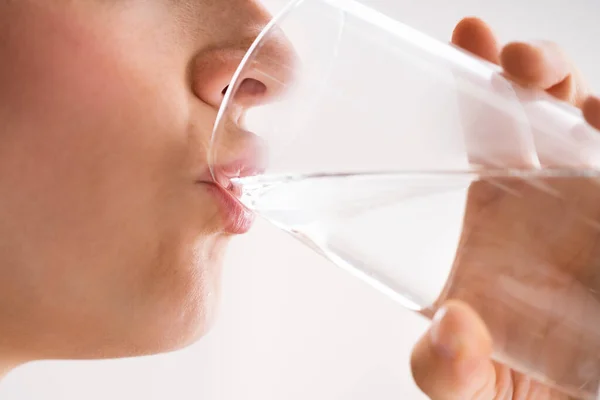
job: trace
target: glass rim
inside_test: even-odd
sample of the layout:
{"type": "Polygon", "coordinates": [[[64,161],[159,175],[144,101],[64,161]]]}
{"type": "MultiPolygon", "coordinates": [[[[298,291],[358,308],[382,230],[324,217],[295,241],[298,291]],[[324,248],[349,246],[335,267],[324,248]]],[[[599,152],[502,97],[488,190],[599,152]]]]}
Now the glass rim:
{"type": "Polygon", "coordinates": [[[228,85],[220,105],[212,128],[208,151],[208,160],[211,176],[216,179],[214,170],[215,152],[215,143],[222,120],[225,118],[229,104],[237,89],[237,85],[240,77],[245,70],[248,64],[262,43],[265,37],[269,35],[273,28],[279,25],[280,21],[292,13],[295,8],[299,6],[307,0],[291,0],[281,11],[274,15],[271,19],[262,29],[251,45],[247,50],[242,60],[236,69],[228,85]]]}

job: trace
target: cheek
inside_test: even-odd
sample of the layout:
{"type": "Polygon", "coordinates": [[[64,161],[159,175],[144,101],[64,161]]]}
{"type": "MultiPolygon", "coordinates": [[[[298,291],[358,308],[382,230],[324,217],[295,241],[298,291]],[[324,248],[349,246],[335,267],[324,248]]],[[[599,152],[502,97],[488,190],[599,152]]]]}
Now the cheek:
{"type": "MultiPolygon", "coordinates": [[[[3,134],[1,156],[3,185],[16,187],[15,206],[35,208],[38,214],[47,211],[45,226],[56,228],[61,226],[94,225],[98,228],[112,222],[119,206],[132,212],[131,219],[153,206],[157,192],[169,190],[166,174],[183,169],[183,137],[176,132],[185,132],[185,107],[176,93],[167,93],[173,101],[161,103],[157,92],[168,87],[155,87],[147,82],[153,76],[135,76],[118,63],[117,55],[101,48],[91,39],[86,42],[87,49],[71,37],[74,33],[59,31],[44,40],[44,48],[37,48],[35,42],[29,43],[24,39],[19,43],[23,48],[34,50],[12,60],[13,76],[2,75],[7,84],[7,90],[2,94],[3,120],[9,127],[3,134]]],[[[57,235],[67,234],[58,230],[57,235]]]]}
{"type": "Polygon", "coordinates": [[[113,40],[62,24],[52,27],[53,21],[34,21],[29,25],[35,28],[17,42],[2,44],[1,54],[14,54],[9,63],[0,63],[0,120],[6,128],[0,133],[0,191],[6,194],[0,200],[0,237],[8,237],[13,254],[0,257],[13,257],[21,264],[44,268],[24,278],[44,296],[50,292],[66,303],[75,297],[98,309],[120,309],[135,296],[157,297],[149,306],[172,308],[203,296],[216,279],[210,267],[219,263],[221,248],[214,239],[218,231],[217,210],[209,195],[194,185],[194,174],[206,167],[204,148],[212,127],[213,111],[195,109],[185,84],[185,64],[179,55],[154,60],[151,51],[126,54],[123,50],[136,44],[113,40]],[[192,113],[199,122],[192,122],[192,113]]]}
{"type": "MultiPolygon", "coordinates": [[[[157,218],[159,213],[174,215],[176,210],[160,209],[160,205],[177,199],[184,200],[192,195],[182,190],[191,190],[194,169],[205,167],[203,142],[210,132],[210,117],[191,134],[190,96],[185,85],[184,62],[165,60],[183,60],[180,54],[163,54],[159,57],[149,49],[142,48],[119,37],[101,37],[91,27],[88,31],[48,17],[32,21],[33,31],[21,36],[18,41],[5,43],[4,54],[15,54],[8,63],[0,63],[0,82],[3,90],[0,96],[0,117],[7,129],[2,131],[0,151],[1,179],[5,187],[16,187],[22,199],[54,211],[53,223],[65,225],[92,219],[109,222],[120,208],[129,213],[129,220],[136,220],[136,215],[152,213],[157,218]],[[127,47],[136,48],[135,52],[123,53],[127,47]]],[[[151,219],[146,224],[158,224],[151,219]]]]}

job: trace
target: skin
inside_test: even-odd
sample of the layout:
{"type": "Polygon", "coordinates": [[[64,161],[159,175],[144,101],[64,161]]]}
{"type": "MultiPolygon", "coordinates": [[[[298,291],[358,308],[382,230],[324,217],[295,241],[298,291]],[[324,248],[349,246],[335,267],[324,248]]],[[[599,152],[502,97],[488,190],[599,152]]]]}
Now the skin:
{"type": "MultiPolygon", "coordinates": [[[[21,0],[0,2],[0,258],[0,376],[20,364],[34,360],[55,358],[70,359],[137,356],[176,350],[196,341],[209,327],[217,304],[221,259],[230,236],[218,202],[208,187],[206,150],[222,94],[245,50],[270,17],[256,2],[248,0],[87,0],[21,0]]],[[[434,320],[431,332],[416,346],[413,361],[416,382],[433,399],[491,398],[502,389],[523,387],[527,379],[489,361],[491,345],[488,332],[475,312],[456,300],[445,305],[434,320]],[[439,351],[447,337],[467,337],[457,352],[439,351]]],[[[577,75],[565,61],[552,66],[535,48],[525,44],[511,44],[501,49],[483,22],[470,18],[457,26],[453,42],[476,54],[502,65],[510,76],[523,83],[546,89],[556,96],[582,107],[589,122],[600,128],[600,100],[588,97],[577,75]]],[[[249,76],[237,99],[241,109],[267,101],[280,90],[274,82],[285,82],[294,57],[284,39],[274,38],[262,51],[264,58],[255,61],[273,80],[249,76]]],[[[223,144],[232,156],[245,147],[245,136],[232,127],[223,144]]]]}
{"type": "MultiPolygon", "coordinates": [[[[230,236],[220,203],[205,181],[209,179],[206,151],[223,91],[249,45],[270,18],[258,2],[246,0],[85,0],[23,0],[0,1],[0,238],[0,374],[29,360],[122,357],[159,353],[181,348],[200,338],[210,325],[217,302],[222,256],[230,236]]],[[[291,54],[286,43],[273,38],[256,64],[281,80],[279,69],[291,54]]],[[[271,82],[251,80],[239,90],[240,103],[245,107],[268,100],[271,82]]],[[[231,142],[239,135],[232,123],[231,142]]]]}
{"type": "MultiPolygon", "coordinates": [[[[567,382],[578,377],[571,363],[596,351],[597,342],[594,335],[600,322],[593,319],[597,313],[588,307],[597,307],[600,282],[594,262],[599,256],[597,225],[593,224],[600,217],[597,205],[600,198],[600,189],[597,184],[585,179],[558,179],[546,182],[558,196],[552,196],[522,181],[479,182],[470,187],[462,237],[453,272],[452,283],[439,303],[430,328],[414,348],[411,363],[416,384],[433,400],[552,400],[573,398],[534,381],[530,378],[489,359],[495,348],[502,348],[519,334],[530,341],[512,351],[534,357],[550,375],[567,382]],[[501,292],[500,278],[526,285],[527,289],[536,293],[535,298],[515,303],[528,318],[522,319],[507,312],[506,305],[520,288],[512,285],[508,292],[501,292]],[[577,322],[592,334],[579,336],[572,347],[561,353],[562,334],[570,332],[565,320],[577,322]],[[547,315],[534,306],[538,304],[548,304],[547,315]],[[539,267],[535,281],[527,273],[539,267]],[[539,358],[540,351],[547,359],[539,358]]],[[[581,108],[588,123],[600,130],[600,99],[589,95],[581,76],[557,46],[551,43],[511,43],[501,46],[488,26],[477,18],[467,18],[458,24],[452,38],[453,43],[477,55],[502,66],[506,75],[521,84],[543,90],[560,99],[581,108]]],[[[503,164],[521,168],[528,161],[516,152],[504,154],[503,164]]],[[[556,160],[548,158],[539,161],[551,166],[556,160]]]]}

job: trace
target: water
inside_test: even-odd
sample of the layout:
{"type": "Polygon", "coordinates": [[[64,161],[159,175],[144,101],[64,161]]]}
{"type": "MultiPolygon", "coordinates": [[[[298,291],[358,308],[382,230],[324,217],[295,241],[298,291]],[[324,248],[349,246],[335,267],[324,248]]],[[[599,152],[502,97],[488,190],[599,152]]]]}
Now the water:
{"type": "MultiPolygon", "coordinates": [[[[467,188],[474,176],[458,174],[450,176],[438,175],[391,174],[334,175],[283,177],[268,177],[248,178],[238,181],[244,189],[241,200],[246,206],[324,255],[342,268],[366,281],[412,310],[419,310],[423,304],[428,304],[426,299],[405,287],[411,281],[410,276],[400,277],[383,269],[387,251],[394,250],[387,261],[398,259],[395,247],[402,235],[406,241],[406,228],[416,225],[427,225],[422,212],[432,215],[432,205],[426,208],[429,199],[435,200],[438,195],[446,193],[455,197],[467,188]],[[411,203],[422,208],[408,215],[406,205],[411,203]],[[394,221],[402,221],[402,227],[396,225],[394,221]]],[[[455,218],[454,226],[461,222],[455,218]]],[[[428,282],[418,282],[422,285],[428,282]]]]}
{"type": "Polygon", "coordinates": [[[446,299],[455,298],[468,302],[484,319],[495,341],[495,358],[550,385],[581,398],[595,398],[600,382],[600,244],[600,185],[596,171],[545,170],[539,171],[501,170],[482,173],[388,173],[250,177],[236,180],[244,188],[241,200],[245,205],[325,256],[335,264],[363,280],[408,308],[429,317],[446,299]]]}

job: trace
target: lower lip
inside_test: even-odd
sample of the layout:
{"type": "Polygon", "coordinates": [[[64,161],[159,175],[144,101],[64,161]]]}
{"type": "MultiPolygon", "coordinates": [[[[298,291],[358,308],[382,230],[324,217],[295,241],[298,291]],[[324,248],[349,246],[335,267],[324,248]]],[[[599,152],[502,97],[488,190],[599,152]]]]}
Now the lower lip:
{"type": "Polygon", "coordinates": [[[249,231],[254,221],[254,214],[242,206],[239,202],[235,200],[231,194],[215,184],[211,183],[207,185],[208,190],[213,194],[218,201],[225,232],[231,234],[243,234],[249,231]]]}

